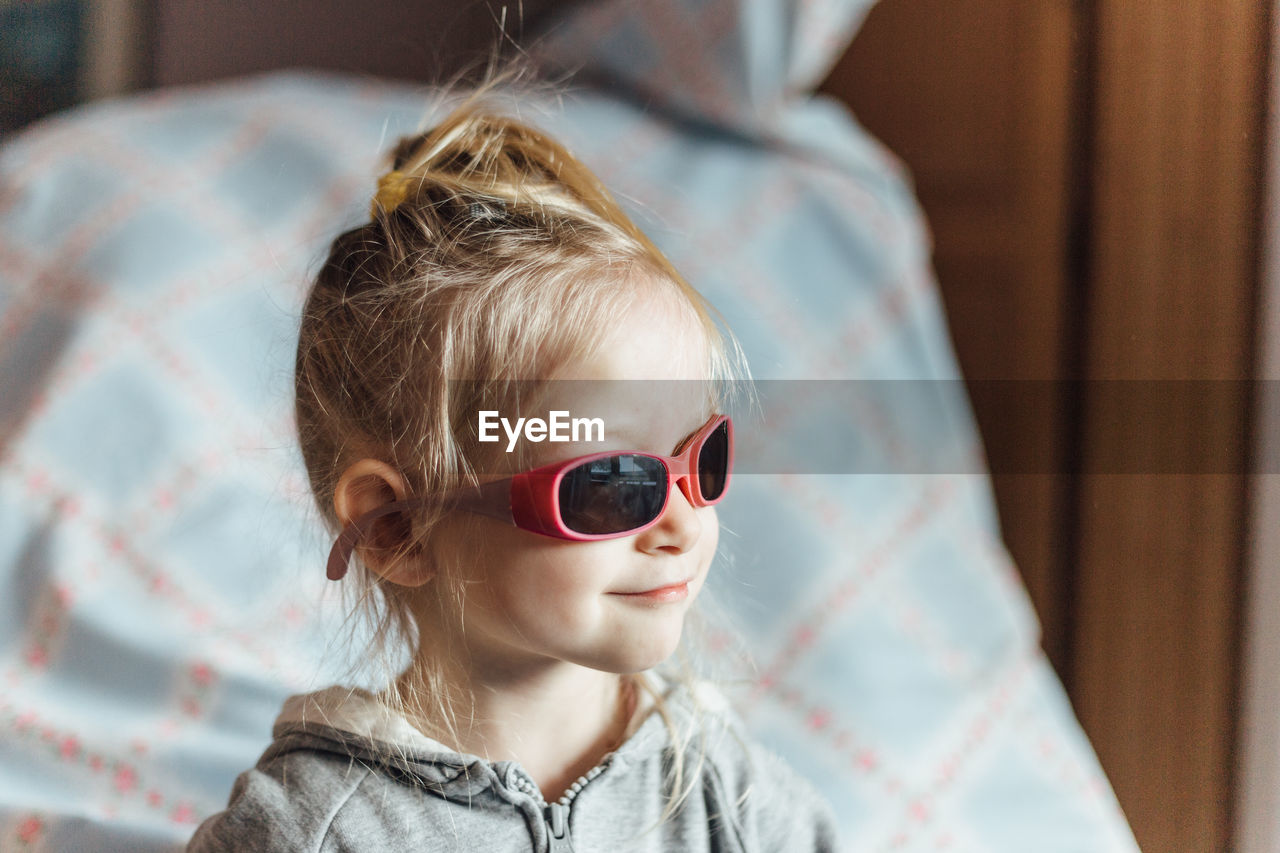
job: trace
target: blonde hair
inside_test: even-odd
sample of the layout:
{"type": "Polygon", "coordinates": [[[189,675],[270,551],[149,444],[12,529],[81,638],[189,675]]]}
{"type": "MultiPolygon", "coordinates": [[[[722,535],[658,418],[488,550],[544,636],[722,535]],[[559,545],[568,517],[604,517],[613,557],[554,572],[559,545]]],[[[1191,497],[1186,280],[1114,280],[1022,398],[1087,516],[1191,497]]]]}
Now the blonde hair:
{"type": "MultiPolygon", "coordinates": [[[[467,94],[435,128],[400,141],[373,204],[373,219],[336,237],[303,308],[296,364],[296,415],[302,453],[320,513],[336,534],[339,524],[331,499],[345,467],[366,455],[385,460],[404,476],[411,494],[437,494],[474,481],[482,455],[471,420],[482,397],[486,409],[510,410],[515,380],[541,380],[597,349],[608,321],[645,289],[657,288],[688,308],[706,333],[710,378],[721,381],[743,375],[740,351],[707,304],[625,213],[596,176],[560,144],[541,131],[494,108],[490,98],[509,80],[501,76],[467,94]]],[[[391,665],[397,650],[418,649],[418,620],[460,612],[463,588],[441,571],[431,593],[386,582],[358,559],[345,589],[355,593],[352,613],[365,617],[375,658],[391,665]]],[[[381,695],[391,711],[402,713],[427,697],[455,736],[459,699],[445,690],[444,670],[415,652],[414,661],[425,661],[407,686],[394,681],[381,695]]],[[[425,549],[442,510],[426,507],[397,529],[406,550],[425,549]]],[[[683,768],[676,768],[673,790],[680,793],[683,768]]],[[[436,648],[437,662],[451,651],[436,648]]],[[[663,819],[679,804],[674,796],[663,819]]]]}

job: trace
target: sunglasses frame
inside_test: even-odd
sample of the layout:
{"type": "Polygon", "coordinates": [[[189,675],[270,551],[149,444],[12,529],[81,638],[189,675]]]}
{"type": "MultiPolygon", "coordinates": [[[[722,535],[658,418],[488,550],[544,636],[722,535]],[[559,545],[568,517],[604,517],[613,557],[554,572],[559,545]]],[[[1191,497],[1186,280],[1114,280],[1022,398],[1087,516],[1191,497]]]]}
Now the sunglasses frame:
{"type": "MultiPolygon", "coordinates": [[[[639,451],[617,450],[600,452],[553,463],[473,487],[463,487],[436,498],[456,501],[455,508],[487,516],[537,534],[569,541],[598,541],[636,535],[656,525],[663,517],[670,501],[671,488],[673,481],[693,507],[700,507],[718,504],[727,493],[731,482],[734,457],[734,436],[731,418],[726,414],[713,415],[670,456],[639,451]],[[574,531],[565,524],[560,512],[559,485],[567,473],[585,464],[615,456],[637,456],[659,461],[667,474],[667,485],[662,505],[653,519],[641,526],[611,533],[589,534],[574,531]],[[708,500],[703,496],[698,476],[698,458],[706,442],[723,423],[727,429],[726,467],[724,482],[718,497],[708,500]]],[[[329,580],[339,580],[345,575],[352,552],[377,519],[390,514],[419,506],[433,498],[412,498],[389,503],[359,517],[346,525],[332,547],[327,566],[329,580]]]]}

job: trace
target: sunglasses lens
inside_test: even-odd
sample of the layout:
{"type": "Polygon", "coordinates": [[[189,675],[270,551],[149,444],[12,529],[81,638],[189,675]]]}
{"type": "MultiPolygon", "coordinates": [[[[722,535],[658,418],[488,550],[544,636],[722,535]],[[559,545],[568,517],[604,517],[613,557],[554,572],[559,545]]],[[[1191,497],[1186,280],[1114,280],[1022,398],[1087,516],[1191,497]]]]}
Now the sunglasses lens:
{"type": "Polygon", "coordinates": [[[594,535],[618,533],[638,528],[657,518],[663,508],[668,492],[668,477],[666,467],[657,459],[634,454],[619,454],[585,463],[565,473],[559,486],[559,506],[563,522],[569,529],[578,533],[594,535]]]}
{"type": "Polygon", "coordinates": [[[699,485],[703,501],[714,502],[723,495],[727,481],[729,461],[729,423],[725,421],[712,431],[705,440],[699,452],[697,465],[699,485]]]}

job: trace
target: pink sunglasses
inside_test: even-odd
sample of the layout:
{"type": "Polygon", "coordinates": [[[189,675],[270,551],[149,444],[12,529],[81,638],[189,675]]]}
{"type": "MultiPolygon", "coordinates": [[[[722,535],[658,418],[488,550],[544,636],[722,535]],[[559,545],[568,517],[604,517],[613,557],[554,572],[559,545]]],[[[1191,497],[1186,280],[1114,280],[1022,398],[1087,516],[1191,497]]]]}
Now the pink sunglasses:
{"type": "MultiPolygon", "coordinates": [[[[534,533],[572,541],[596,541],[637,534],[658,523],[667,506],[672,480],[695,508],[715,504],[723,498],[730,482],[733,454],[733,425],[728,415],[714,415],[678,448],[674,457],[631,451],[614,451],[592,454],[559,462],[442,496],[457,501],[457,508],[492,517],[534,533]]],[[[412,498],[387,504],[350,522],[335,541],[326,567],[329,580],[339,580],[346,574],[350,556],[373,522],[386,515],[422,505],[428,498],[412,498]]]]}

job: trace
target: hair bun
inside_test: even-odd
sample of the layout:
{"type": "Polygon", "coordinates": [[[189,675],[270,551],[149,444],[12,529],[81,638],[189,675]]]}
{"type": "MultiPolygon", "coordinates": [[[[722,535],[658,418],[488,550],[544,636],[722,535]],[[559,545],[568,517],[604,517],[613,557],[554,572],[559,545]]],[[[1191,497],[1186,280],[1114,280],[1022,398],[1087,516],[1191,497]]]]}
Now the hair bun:
{"type": "Polygon", "coordinates": [[[583,226],[620,229],[662,263],[664,273],[679,281],[679,274],[626,214],[596,175],[575,157],[569,149],[539,129],[507,113],[498,79],[469,93],[430,130],[401,138],[392,149],[392,170],[380,183],[371,208],[373,222],[389,226],[393,210],[414,214],[395,216],[404,226],[440,234],[461,234],[481,222],[486,236],[500,226],[541,230],[583,226]]]}
{"type": "Polygon", "coordinates": [[[405,165],[414,155],[430,135],[430,131],[401,138],[391,151],[392,171],[401,171],[405,165]]]}
{"type": "Polygon", "coordinates": [[[432,218],[468,222],[504,219],[525,212],[538,219],[559,213],[570,217],[622,222],[624,218],[598,179],[576,161],[569,151],[541,131],[495,109],[479,92],[471,95],[428,131],[401,138],[391,150],[391,171],[381,178],[370,209],[373,220],[388,215],[404,203],[432,218]]]}

